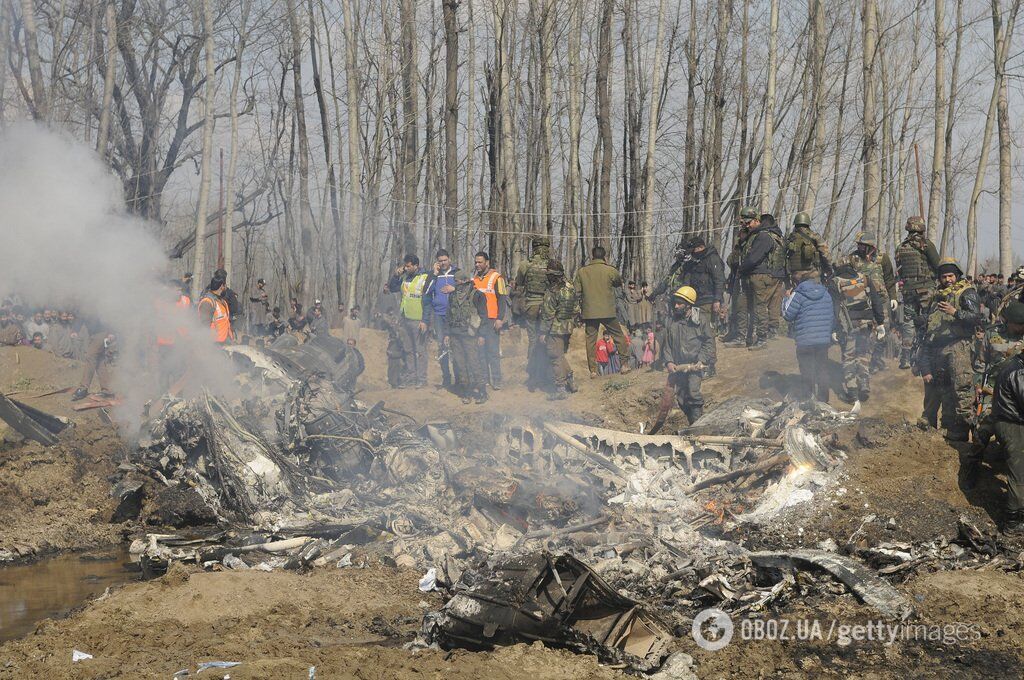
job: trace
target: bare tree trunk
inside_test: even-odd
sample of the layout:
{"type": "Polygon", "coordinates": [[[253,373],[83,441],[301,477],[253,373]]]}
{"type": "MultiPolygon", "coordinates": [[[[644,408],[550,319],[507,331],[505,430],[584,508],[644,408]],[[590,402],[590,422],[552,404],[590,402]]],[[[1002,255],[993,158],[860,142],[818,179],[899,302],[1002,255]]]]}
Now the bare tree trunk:
{"type": "Polygon", "coordinates": [[[940,213],[942,172],[945,154],[945,138],[944,121],[946,109],[945,78],[945,53],[946,33],[944,11],[945,2],[933,2],[935,26],[934,24],[935,48],[934,85],[935,92],[934,103],[934,125],[932,167],[929,182],[929,196],[927,222],[928,236],[933,241],[939,238],[938,224],[940,219],[940,213]]]}
{"type": "Polygon", "coordinates": [[[692,230],[697,228],[697,217],[696,200],[698,183],[696,176],[696,86],[698,77],[697,70],[697,11],[696,0],[690,0],[690,20],[686,48],[687,70],[687,90],[684,153],[683,192],[684,228],[692,230]]]}
{"type": "Polygon", "coordinates": [[[653,280],[654,268],[653,231],[652,227],[653,215],[653,198],[655,186],[655,174],[654,157],[657,138],[662,86],[661,77],[662,44],[664,40],[664,28],[665,0],[660,0],[659,5],[654,53],[654,61],[652,69],[652,84],[650,88],[650,96],[647,153],[644,170],[645,181],[643,222],[638,235],[642,243],[642,254],[639,280],[653,280]]]}
{"type": "Polygon", "coordinates": [[[824,9],[822,0],[810,0],[810,6],[812,25],[812,57],[813,61],[812,74],[813,102],[813,140],[811,146],[811,155],[806,197],[799,209],[813,214],[816,204],[816,198],[820,185],[825,147],[825,102],[826,90],[824,82],[825,72],[825,56],[826,44],[824,9]]]}
{"type": "Polygon", "coordinates": [[[443,0],[442,4],[445,36],[446,64],[444,129],[445,133],[445,192],[445,226],[447,234],[448,246],[456,257],[460,250],[457,230],[458,224],[458,151],[457,142],[458,110],[458,91],[459,31],[457,19],[458,0],[443,0]]]}
{"type": "Polygon", "coordinates": [[[473,241],[475,233],[476,213],[475,170],[476,148],[475,140],[476,112],[476,96],[475,92],[476,80],[476,29],[473,8],[473,0],[465,0],[467,5],[468,23],[467,29],[469,38],[467,61],[467,99],[466,150],[466,232],[466,254],[468,259],[473,253],[473,241]]]}
{"type": "MultiPolygon", "coordinates": [[[[363,233],[361,183],[361,160],[359,142],[360,129],[359,118],[359,76],[356,52],[355,28],[351,6],[351,0],[341,0],[344,24],[346,71],[346,104],[348,120],[348,167],[349,165],[348,217],[350,225],[349,253],[359,252],[364,244],[363,233]]],[[[350,256],[346,302],[349,308],[355,303],[358,258],[350,256]]]]}
{"type": "MultiPolygon", "coordinates": [[[[98,136],[96,150],[102,156],[106,157],[109,136],[110,116],[116,67],[117,49],[117,19],[113,0],[108,0],[105,9],[105,18],[107,34],[106,51],[104,71],[104,82],[102,102],[100,112],[98,136]]],[[[97,57],[101,48],[97,44],[97,57]]],[[[0,93],[0,100],[2,100],[2,93],[0,93]]]]}
{"type": "Polygon", "coordinates": [[[292,74],[294,116],[298,146],[297,158],[299,181],[299,193],[298,224],[303,271],[299,272],[297,278],[298,291],[308,295],[315,294],[316,271],[313,261],[314,245],[311,219],[309,185],[309,145],[302,85],[302,39],[299,26],[298,11],[295,0],[288,0],[287,5],[291,44],[290,49],[290,66],[292,74]]]}
{"type": "Polygon", "coordinates": [[[864,192],[862,208],[862,229],[869,233],[877,233],[877,207],[879,199],[877,141],[877,127],[875,64],[878,37],[876,0],[863,0],[862,9],[863,35],[863,49],[862,64],[864,95],[863,100],[863,140],[864,192]]]}
{"type": "Polygon", "coordinates": [[[25,47],[29,64],[29,72],[32,91],[32,100],[30,104],[34,120],[49,120],[49,105],[39,55],[34,0],[21,0],[21,5],[23,17],[25,47]]]}
{"type": "Polygon", "coordinates": [[[961,54],[963,21],[962,20],[963,0],[957,0],[955,16],[955,44],[954,53],[951,69],[951,77],[944,132],[944,149],[945,217],[942,224],[940,248],[940,253],[945,256],[949,245],[954,217],[954,176],[952,162],[953,128],[955,120],[954,116],[956,107],[959,66],[961,54]]]}
{"type": "Polygon", "coordinates": [[[205,285],[204,278],[208,205],[212,176],[212,162],[214,118],[215,77],[213,28],[214,28],[212,0],[202,0],[200,9],[201,13],[196,23],[201,22],[204,39],[205,67],[205,89],[203,97],[204,120],[200,177],[200,186],[197,205],[195,251],[192,297],[196,300],[205,285]]]}
{"type": "Polygon", "coordinates": [[[732,0],[723,0],[718,3],[717,13],[716,46],[712,76],[712,124],[710,161],[708,170],[711,184],[710,203],[706,208],[706,233],[709,238],[717,233],[722,211],[722,148],[724,133],[725,93],[725,61],[729,43],[728,39],[733,10],[732,0]]]}
{"type": "MultiPolygon", "coordinates": [[[[1009,52],[1010,41],[1007,36],[1012,36],[1020,0],[1012,0],[1004,25],[999,0],[992,0],[992,13],[994,44],[993,58],[994,72],[994,80],[982,138],[980,155],[976,168],[976,173],[968,208],[967,223],[967,232],[968,254],[967,261],[968,273],[973,275],[977,269],[977,204],[983,191],[993,129],[997,118],[998,102],[1006,60],[1009,52]]],[[[1005,275],[1009,271],[1002,268],[1002,260],[1000,260],[1000,271],[1005,275]]]]}
{"type": "Polygon", "coordinates": [[[580,69],[580,56],[582,27],[584,10],[582,0],[577,0],[573,4],[573,12],[570,17],[569,56],[569,111],[568,115],[569,135],[569,168],[567,212],[571,221],[571,230],[566,230],[573,234],[573,247],[567,249],[567,253],[575,253],[575,246],[586,241],[581,239],[585,237],[581,213],[582,197],[582,187],[580,159],[582,109],[581,104],[582,79],[580,69]]]}
{"type": "Polygon", "coordinates": [[[770,184],[773,160],[774,126],[774,117],[776,86],[777,58],[777,43],[779,8],[779,0],[771,0],[768,54],[768,69],[766,95],[765,126],[758,202],[760,211],[765,211],[769,203],[770,184]]]}
{"type": "MultiPolygon", "coordinates": [[[[1007,278],[1011,273],[1013,266],[1012,239],[1012,178],[1011,135],[1008,106],[1007,79],[1004,61],[995,64],[995,76],[998,84],[997,107],[997,121],[999,152],[999,259],[1000,273],[1007,278]]],[[[999,0],[992,0],[994,34],[998,34],[1000,4],[999,0]]],[[[1014,0],[1012,12],[1014,16],[1020,0],[1014,0]]],[[[1008,30],[1005,39],[1008,44],[1012,38],[1012,32],[1008,30]]]]}
{"type": "Polygon", "coordinates": [[[552,212],[552,178],[551,174],[552,154],[552,116],[551,112],[552,90],[552,53],[554,49],[554,0],[545,0],[542,4],[542,14],[540,20],[540,34],[539,47],[541,91],[540,103],[541,143],[539,156],[540,170],[542,231],[551,237],[553,231],[552,212]]]}
{"type": "Polygon", "coordinates": [[[414,229],[417,211],[416,199],[419,173],[418,164],[418,99],[419,81],[416,33],[416,0],[400,0],[399,18],[401,25],[402,109],[401,198],[403,205],[403,222],[402,246],[407,253],[416,252],[417,246],[414,229]]]}
{"type": "Polygon", "coordinates": [[[230,122],[230,142],[228,168],[226,182],[226,200],[224,217],[225,225],[224,252],[224,266],[230,282],[233,271],[233,236],[235,216],[235,184],[237,172],[238,140],[238,108],[237,103],[242,74],[242,59],[248,38],[248,20],[251,7],[251,0],[241,0],[241,13],[232,84],[230,92],[229,110],[230,122]]]}
{"type": "Polygon", "coordinates": [[[739,70],[739,99],[738,112],[740,129],[739,136],[739,149],[737,161],[737,176],[736,199],[734,207],[734,217],[739,215],[739,210],[749,201],[747,195],[749,184],[748,174],[750,170],[747,164],[748,144],[749,105],[748,78],[747,70],[749,42],[749,12],[750,0],[743,0],[743,13],[741,31],[741,50],[739,70]]]}
{"type": "Polygon", "coordinates": [[[609,244],[611,232],[611,196],[612,147],[611,116],[610,72],[613,47],[611,43],[611,29],[614,0],[602,0],[602,10],[600,22],[598,44],[598,59],[596,79],[598,142],[601,155],[600,160],[594,158],[595,166],[599,161],[598,206],[595,217],[595,243],[609,244]]]}

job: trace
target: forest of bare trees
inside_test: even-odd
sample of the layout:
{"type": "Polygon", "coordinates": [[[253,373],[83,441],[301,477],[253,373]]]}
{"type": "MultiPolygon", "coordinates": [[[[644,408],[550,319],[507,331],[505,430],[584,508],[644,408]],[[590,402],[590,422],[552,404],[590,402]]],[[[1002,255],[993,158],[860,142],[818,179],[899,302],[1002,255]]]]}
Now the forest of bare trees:
{"type": "Polygon", "coordinates": [[[96,148],[123,183],[127,210],[144,218],[165,244],[178,272],[192,270],[199,284],[220,263],[229,270],[233,287],[246,291],[259,275],[272,282],[277,295],[372,305],[392,261],[409,251],[424,257],[444,246],[464,265],[478,248],[491,251],[498,267],[509,272],[525,254],[528,233],[546,233],[571,271],[596,242],[609,247],[614,261],[632,278],[655,279],[682,238],[695,233],[728,250],[735,212],[747,202],[774,213],[785,226],[797,210],[810,210],[815,228],[840,248],[859,230],[871,230],[888,250],[899,241],[906,216],[923,212],[932,238],[974,272],[994,253],[1004,275],[1014,266],[1012,223],[1018,164],[1011,107],[1020,97],[1021,40],[1014,40],[1020,0],[431,0],[192,0],[182,3],[128,0],[0,0],[0,121],[43,121],[96,148]]]}

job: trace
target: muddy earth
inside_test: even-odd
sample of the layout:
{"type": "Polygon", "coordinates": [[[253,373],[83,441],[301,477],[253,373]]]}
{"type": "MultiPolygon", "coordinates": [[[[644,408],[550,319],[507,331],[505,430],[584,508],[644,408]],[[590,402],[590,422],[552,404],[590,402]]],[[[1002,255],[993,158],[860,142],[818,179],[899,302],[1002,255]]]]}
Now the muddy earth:
{"type": "MultiPolygon", "coordinates": [[[[408,650],[425,612],[441,605],[441,596],[417,589],[420,573],[367,559],[345,569],[323,568],[304,574],[288,571],[203,571],[176,564],[158,579],[114,585],[64,617],[41,620],[25,636],[0,644],[0,678],[165,678],[208,661],[242,662],[236,667],[203,671],[203,677],[274,678],[317,678],[626,678],[621,669],[600,666],[595,658],[533,644],[512,646],[489,652],[408,650]],[[72,663],[73,649],[91,654],[93,659],[72,663]]],[[[961,570],[926,556],[913,567],[885,577],[915,603],[914,629],[875,630],[878,615],[843,588],[780,599],[759,615],[734,620],[733,640],[719,651],[698,647],[688,626],[676,627],[672,649],[678,653],[658,678],[933,677],[1020,678],[1024,631],[1024,587],[1017,562],[994,558],[961,570]]],[[[857,422],[832,434],[848,455],[838,480],[811,502],[794,507],[768,524],[729,530],[708,528],[751,549],[899,544],[953,541],[963,519],[988,535],[999,519],[1005,485],[998,458],[989,456],[981,484],[965,495],[957,483],[962,452],[915,424],[922,397],[920,381],[894,368],[873,377],[873,391],[857,422]]],[[[40,396],[76,384],[79,366],[32,349],[0,349],[0,389],[31,405],[73,419],[74,427],[50,450],[4,430],[0,458],[0,555],[21,565],[54,554],[118,545],[155,527],[115,521],[109,482],[124,453],[121,436],[99,411],[72,412],[67,393],[40,396]]],[[[433,364],[427,389],[394,391],[386,389],[383,334],[366,330],[360,344],[368,366],[359,383],[363,402],[385,401],[388,408],[420,421],[450,421],[464,442],[492,437],[495,414],[558,417],[634,432],[656,412],[665,374],[643,370],[620,376],[589,380],[580,337],[574,338],[570,359],[582,390],[568,401],[552,402],[523,388],[525,341],[513,330],[504,346],[505,389],[492,393],[488,404],[463,406],[458,398],[434,386],[441,378],[433,364]]],[[[704,383],[708,408],[736,394],[780,400],[797,376],[791,341],[779,339],[763,352],[719,348],[718,375],[704,383]]],[[[664,428],[668,433],[685,425],[677,411],[664,428]]],[[[660,607],[689,593],[662,593],[660,607]]]]}

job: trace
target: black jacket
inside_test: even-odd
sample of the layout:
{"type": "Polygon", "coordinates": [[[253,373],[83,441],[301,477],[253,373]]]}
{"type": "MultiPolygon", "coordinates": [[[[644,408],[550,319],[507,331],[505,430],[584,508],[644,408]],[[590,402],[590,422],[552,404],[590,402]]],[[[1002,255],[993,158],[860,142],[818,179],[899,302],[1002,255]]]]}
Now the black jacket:
{"type": "Polygon", "coordinates": [[[740,276],[745,277],[756,274],[766,274],[776,278],[784,278],[785,274],[784,268],[776,269],[771,266],[771,253],[773,249],[780,247],[784,237],[776,224],[763,223],[751,231],[746,243],[746,250],[739,268],[740,276]]]}
{"type": "Polygon", "coordinates": [[[712,246],[708,246],[702,253],[695,255],[683,265],[682,276],[682,285],[692,286],[697,291],[697,299],[696,304],[700,306],[723,301],[725,282],[724,263],[717,250],[712,246]]]}
{"type": "Polygon", "coordinates": [[[1006,364],[996,377],[991,413],[994,420],[1024,425],[1024,355],[1019,354],[1006,364]]]}

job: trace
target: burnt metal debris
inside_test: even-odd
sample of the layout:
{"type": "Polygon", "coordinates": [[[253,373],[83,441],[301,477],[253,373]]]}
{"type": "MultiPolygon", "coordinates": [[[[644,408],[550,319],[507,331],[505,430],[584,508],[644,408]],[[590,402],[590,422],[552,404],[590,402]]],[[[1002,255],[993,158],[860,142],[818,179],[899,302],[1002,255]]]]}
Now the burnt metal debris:
{"type": "MultiPolygon", "coordinates": [[[[420,643],[474,649],[533,640],[597,655],[603,661],[638,670],[652,670],[677,643],[669,631],[687,630],[698,611],[710,605],[751,617],[802,596],[856,596],[883,616],[900,619],[913,613],[905,597],[884,579],[899,579],[900,565],[924,563],[926,548],[846,546],[845,551],[750,550],[741,543],[760,525],[786,521],[788,511],[805,505],[833,482],[845,457],[833,433],[858,415],[819,404],[732,398],[711,409],[693,426],[674,435],[637,435],[583,423],[494,417],[492,441],[461,442],[455,429],[443,422],[418,423],[379,404],[364,404],[352,390],[362,359],[334,345],[313,350],[233,348],[241,393],[228,400],[207,394],[166,404],[146,425],[115,490],[121,512],[180,532],[140,536],[130,548],[147,573],[161,573],[173,560],[216,569],[360,568],[382,563],[427,571],[424,584],[443,593],[447,604],[425,616],[420,643]]],[[[991,547],[982,533],[965,529],[964,552],[975,555],[991,547]]]]}

